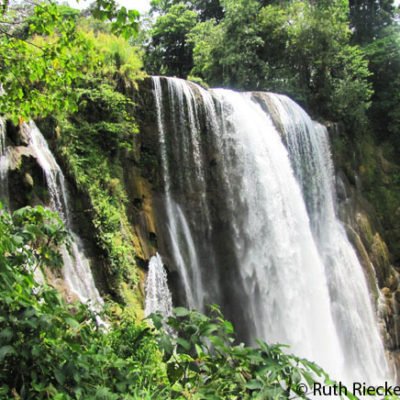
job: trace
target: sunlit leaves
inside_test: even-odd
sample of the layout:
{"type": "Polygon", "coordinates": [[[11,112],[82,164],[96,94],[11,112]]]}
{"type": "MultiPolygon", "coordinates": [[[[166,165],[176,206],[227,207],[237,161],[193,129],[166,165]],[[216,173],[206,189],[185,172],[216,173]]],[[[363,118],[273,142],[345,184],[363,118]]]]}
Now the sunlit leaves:
{"type": "MultiPolygon", "coordinates": [[[[1,113],[6,115],[16,122],[19,118],[26,119],[76,111],[77,106],[75,88],[80,85],[81,81],[94,72],[98,72],[99,57],[94,48],[93,39],[79,30],[77,26],[79,12],[66,6],[60,6],[51,0],[46,0],[36,5],[28,16],[21,20],[11,8],[4,17],[5,21],[0,23],[0,81],[3,85],[6,94],[0,97],[0,105],[1,113]]],[[[137,32],[139,15],[137,11],[124,8],[119,9],[112,0],[98,1],[98,8],[93,12],[100,18],[110,20],[110,25],[113,32],[128,38],[132,36],[137,32]]]]}
{"type": "Polygon", "coordinates": [[[104,21],[107,20],[111,22],[112,32],[118,35],[121,35],[127,39],[131,37],[136,35],[138,30],[138,24],[140,13],[136,10],[129,10],[125,7],[119,8],[115,0],[96,0],[95,6],[93,10],[93,15],[98,18],[104,21]]]}
{"type": "Polygon", "coordinates": [[[42,3],[34,8],[32,16],[25,21],[29,34],[27,38],[13,31],[8,35],[0,35],[0,50],[2,67],[0,71],[0,79],[6,92],[0,99],[0,108],[3,114],[7,115],[15,121],[20,117],[26,119],[38,116],[42,116],[63,111],[73,111],[76,107],[73,87],[84,75],[90,71],[93,56],[91,52],[92,44],[76,31],[75,21],[77,14],[66,7],[59,7],[52,3],[42,3]]]}

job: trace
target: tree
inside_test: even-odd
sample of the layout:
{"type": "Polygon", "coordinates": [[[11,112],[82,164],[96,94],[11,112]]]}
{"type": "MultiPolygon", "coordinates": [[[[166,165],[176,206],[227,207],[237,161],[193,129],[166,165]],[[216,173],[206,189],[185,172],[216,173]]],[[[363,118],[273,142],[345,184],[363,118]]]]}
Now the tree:
{"type": "Polygon", "coordinates": [[[369,106],[372,92],[368,80],[369,74],[367,62],[361,49],[350,44],[351,34],[349,26],[347,1],[340,0],[326,1],[312,3],[296,1],[289,5],[287,22],[289,39],[287,50],[289,64],[298,76],[298,81],[297,85],[300,89],[300,93],[314,112],[325,117],[344,121],[349,126],[366,125],[366,111],[369,106]],[[322,25],[321,21],[326,21],[322,25]]]}
{"type": "Polygon", "coordinates": [[[370,112],[370,116],[374,125],[375,131],[380,140],[384,140],[390,137],[398,144],[400,140],[400,30],[398,26],[391,26],[382,32],[382,36],[366,46],[366,53],[369,60],[369,66],[373,74],[372,80],[374,91],[373,103],[370,112]]]}
{"type": "Polygon", "coordinates": [[[379,36],[382,30],[392,24],[394,16],[395,7],[394,4],[394,0],[349,0],[350,8],[350,15],[351,25],[354,30],[353,39],[355,43],[364,44],[370,42],[379,36]]]}
{"type": "Polygon", "coordinates": [[[326,118],[341,120],[354,124],[366,123],[365,113],[369,105],[371,92],[367,62],[359,48],[350,44],[351,33],[349,26],[347,2],[342,0],[312,2],[308,1],[274,2],[263,7],[256,0],[246,1],[236,1],[226,0],[222,2],[225,13],[224,19],[219,23],[211,20],[196,26],[189,35],[194,49],[194,66],[191,74],[198,75],[212,85],[221,84],[239,89],[256,90],[272,90],[288,94],[309,107],[316,113],[326,118]]]}
{"type": "Polygon", "coordinates": [[[222,85],[242,89],[256,89],[262,87],[262,79],[266,65],[259,55],[261,49],[264,43],[259,34],[257,19],[260,4],[255,0],[241,0],[237,1],[225,0],[222,3],[225,15],[223,20],[219,24],[215,19],[201,23],[190,33],[190,40],[194,47],[194,55],[195,63],[192,74],[198,75],[212,85],[222,85]]]}
{"type": "MultiPolygon", "coordinates": [[[[83,79],[96,69],[98,59],[93,50],[93,43],[77,27],[79,12],[68,7],[57,5],[53,0],[47,0],[23,9],[22,14],[19,5],[16,9],[8,6],[8,0],[3,0],[0,15],[0,79],[6,94],[0,97],[0,106],[1,112],[16,121],[20,118],[25,119],[76,110],[76,97],[74,88],[83,79]]],[[[118,8],[114,0],[98,0],[93,12],[98,18],[111,20],[110,27],[112,31],[128,37],[137,32],[137,21],[139,14],[135,11],[128,11],[124,8],[118,8]]]]}
{"type": "Polygon", "coordinates": [[[190,34],[199,22],[204,22],[211,21],[218,22],[223,19],[224,13],[223,3],[219,0],[190,0],[186,1],[172,0],[151,0],[151,14],[158,17],[150,30],[148,43],[145,46],[146,53],[145,62],[147,70],[154,74],[160,74],[173,75],[184,78],[187,78],[193,66],[193,43],[190,38],[190,34]]]}
{"type": "Polygon", "coordinates": [[[76,30],[76,23],[77,13],[67,8],[48,3],[33,8],[31,13],[23,20],[15,21],[17,25],[13,25],[14,17],[11,9],[8,14],[4,14],[0,32],[0,49],[1,59],[0,78],[6,94],[0,97],[0,107],[3,113],[16,120],[21,116],[27,118],[36,116],[42,113],[49,114],[61,109],[73,109],[73,83],[89,71],[91,60],[90,44],[76,30]]]}
{"type": "Polygon", "coordinates": [[[171,6],[166,14],[159,16],[151,30],[151,42],[147,49],[146,65],[148,70],[153,73],[171,75],[186,78],[193,66],[192,50],[192,46],[188,41],[188,35],[197,23],[197,12],[190,10],[184,3],[179,3],[171,6]]]}
{"type": "Polygon", "coordinates": [[[180,3],[185,5],[189,9],[197,12],[199,16],[199,21],[205,21],[210,19],[214,19],[218,21],[222,19],[224,15],[224,11],[222,6],[220,0],[189,0],[185,1],[179,0],[151,0],[151,14],[165,14],[169,11],[172,6],[180,3]]]}

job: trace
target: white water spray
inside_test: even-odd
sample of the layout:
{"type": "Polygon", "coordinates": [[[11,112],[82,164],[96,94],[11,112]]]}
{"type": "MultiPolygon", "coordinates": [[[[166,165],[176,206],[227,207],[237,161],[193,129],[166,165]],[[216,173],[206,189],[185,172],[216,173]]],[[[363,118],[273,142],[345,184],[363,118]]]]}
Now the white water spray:
{"type": "Polygon", "coordinates": [[[166,141],[164,122],[163,100],[161,82],[160,77],[153,77],[154,88],[154,92],[157,114],[157,120],[159,135],[160,150],[162,163],[162,173],[164,185],[166,213],[167,213],[169,234],[174,260],[180,274],[183,284],[187,301],[190,308],[196,308],[200,310],[204,308],[204,292],[198,257],[196,253],[196,248],[187,222],[186,217],[181,208],[172,198],[171,185],[171,169],[169,164],[166,141]]]}
{"type": "Polygon", "coordinates": [[[0,117],[0,200],[2,201],[3,205],[7,205],[8,201],[8,180],[9,158],[9,154],[8,150],[6,146],[6,124],[4,119],[0,117]]]}
{"type": "Polygon", "coordinates": [[[337,218],[335,210],[336,205],[334,183],[334,170],[330,152],[328,131],[324,126],[314,122],[310,118],[297,104],[285,96],[268,94],[278,112],[279,118],[284,130],[290,156],[296,175],[301,185],[312,223],[313,233],[325,266],[325,271],[329,284],[331,303],[343,350],[346,355],[346,374],[354,381],[366,380],[371,383],[380,384],[389,374],[375,313],[362,267],[341,223],[337,218]]]}
{"type": "Polygon", "coordinates": [[[167,281],[167,275],[160,255],[158,253],[154,256],[150,258],[149,264],[149,268],[147,277],[145,290],[146,294],[145,303],[145,309],[144,314],[146,317],[153,313],[158,312],[164,317],[172,316],[172,300],[167,281]]]}

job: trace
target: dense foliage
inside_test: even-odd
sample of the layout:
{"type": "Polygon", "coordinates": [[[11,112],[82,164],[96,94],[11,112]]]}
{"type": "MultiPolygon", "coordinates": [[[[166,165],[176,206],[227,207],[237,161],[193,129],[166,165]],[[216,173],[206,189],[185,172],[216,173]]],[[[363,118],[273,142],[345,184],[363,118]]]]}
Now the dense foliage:
{"type": "Polygon", "coordinates": [[[380,36],[382,29],[392,24],[393,22],[393,17],[395,9],[394,2],[391,0],[350,0],[350,9],[351,25],[354,29],[353,40],[358,43],[368,43],[380,36]]]}
{"type": "Polygon", "coordinates": [[[271,90],[288,93],[320,115],[354,125],[365,124],[365,113],[369,105],[372,92],[368,79],[370,75],[367,62],[360,48],[351,44],[352,37],[349,24],[349,8],[347,2],[342,0],[310,2],[299,1],[273,2],[220,0],[220,8],[214,8],[214,13],[207,13],[206,19],[201,12],[194,13],[198,2],[170,2],[156,10],[162,14],[156,19],[151,31],[152,38],[147,49],[146,63],[150,71],[185,77],[192,75],[199,77],[212,86],[220,85],[249,90],[271,90]]]}
{"type": "Polygon", "coordinates": [[[97,82],[79,91],[78,104],[78,111],[75,115],[60,121],[62,133],[58,143],[60,153],[65,159],[79,190],[89,197],[92,220],[98,245],[104,251],[109,267],[108,273],[109,287],[119,298],[123,297],[120,291],[124,282],[134,286],[138,281],[135,269],[135,255],[132,245],[133,241],[126,213],[127,196],[121,183],[122,177],[122,165],[118,156],[121,151],[128,151],[132,149],[133,135],[138,131],[132,116],[132,101],[122,94],[116,91],[108,84],[97,82]]]}
{"type": "Polygon", "coordinates": [[[2,210],[0,216],[0,389],[2,398],[29,399],[111,399],[122,398],[115,393],[123,394],[125,399],[145,399],[150,390],[156,392],[158,385],[162,384],[164,374],[154,339],[145,325],[137,325],[128,319],[120,318],[106,331],[96,325],[94,316],[85,306],[78,304],[66,305],[57,292],[47,285],[38,284],[34,277],[34,269],[54,268],[61,263],[57,248],[66,238],[66,232],[59,218],[41,207],[34,209],[27,207],[10,215],[2,210]]]}
{"type": "MultiPolygon", "coordinates": [[[[59,6],[51,0],[32,4],[28,3],[9,7],[8,0],[3,0],[0,12],[0,81],[5,92],[0,97],[0,107],[2,112],[16,121],[20,118],[29,118],[76,111],[76,98],[75,89],[81,81],[97,69],[100,60],[95,55],[93,41],[77,28],[79,12],[66,6],[59,6]]],[[[98,0],[93,10],[94,15],[103,20],[110,19],[109,29],[114,32],[129,36],[137,32],[137,21],[139,14],[135,11],[128,11],[124,8],[119,9],[113,0],[98,0]]]]}
{"type": "Polygon", "coordinates": [[[127,289],[133,293],[130,297],[136,312],[140,309],[137,290],[138,278],[135,268],[135,254],[132,243],[134,242],[126,211],[127,197],[121,182],[123,178],[120,154],[129,153],[133,148],[133,137],[138,130],[133,116],[134,104],[127,94],[136,88],[136,81],[144,76],[140,56],[138,49],[130,45],[127,40],[109,33],[106,26],[98,26],[94,20],[86,21],[82,28],[88,40],[93,41],[93,51],[96,55],[100,67],[84,79],[75,91],[76,101],[76,112],[72,114],[65,114],[57,120],[60,135],[57,142],[57,150],[64,160],[70,174],[74,179],[80,192],[89,199],[91,217],[96,241],[106,260],[109,290],[118,298],[127,301],[127,289]]]}
{"type": "Polygon", "coordinates": [[[335,138],[335,144],[350,161],[349,176],[357,169],[365,184],[365,191],[380,213],[383,225],[393,242],[392,249],[400,242],[400,226],[397,218],[400,202],[400,169],[397,164],[400,146],[400,32],[396,21],[394,2],[390,0],[286,0],[152,0],[152,20],[145,22],[139,36],[134,39],[139,27],[138,12],[118,7],[114,0],[97,0],[90,10],[83,13],[50,1],[12,6],[5,0],[0,15],[0,81],[5,92],[0,94],[0,112],[15,122],[38,117],[54,124],[57,135],[53,144],[76,188],[88,200],[94,237],[108,268],[109,292],[119,303],[110,305],[104,318],[110,320],[108,329],[97,327],[94,314],[84,305],[68,305],[49,284],[39,285],[34,278],[41,271],[60,268],[59,244],[68,242],[68,235],[59,219],[41,207],[20,209],[11,215],[0,210],[0,395],[6,398],[105,399],[187,398],[192,399],[233,398],[282,399],[305,396],[297,386],[301,381],[326,380],[326,375],[314,364],[286,354],[280,346],[270,346],[261,342],[254,349],[235,343],[233,328],[213,306],[208,316],[180,308],[166,322],[153,315],[155,329],[147,323],[138,323],[140,303],[132,233],[127,212],[127,196],[124,189],[121,155],[128,156],[133,152],[133,138],[138,129],[134,118],[135,106],[132,100],[139,79],[144,76],[143,63],[149,73],[175,75],[210,85],[223,85],[243,90],[272,90],[288,94],[299,101],[318,117],[344,123],[346,136],[335,138]]]}
{"type": "Polygon", "coordinates": [[[167,374],[171,387],[170,398],[223,399],[273,399],[304,398],[308,395],[300,384],[305,381],[311,388],[315,379],[324,382],[328,385],[332,383],[324,371],[313,363],[285,353],[284,346],[276,345],[270,346],[263,342],[259,341],[257,347],[247,347],[242,344],[235,344],[234,330],[232,324],[224,319],[217,307],[213,305],[208,316],[182,308],[175,308],[173,316],[168,318],[167,323],[168,330],[164,330],[161,316],[157,315],[152,316],[154,324],[159,329],[158,340],[167,370],[167,374]]]}

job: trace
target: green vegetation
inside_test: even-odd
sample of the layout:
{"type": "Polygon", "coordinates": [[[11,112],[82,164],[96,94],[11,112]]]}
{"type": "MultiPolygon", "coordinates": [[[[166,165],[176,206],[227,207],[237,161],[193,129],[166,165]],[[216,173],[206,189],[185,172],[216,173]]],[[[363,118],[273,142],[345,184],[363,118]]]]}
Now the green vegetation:
{"type": "Polygon", "coordinates": [[[351,25],[354,29],[353,40],[357,43],[367,44],[381,35],[382,30],[388,26],[392,25],[395,8],[393,0],[350,0],[350,11],[351,25]]]}
{"type": "Polygon", "coordinates": [[[340,0],[330,1],[306,2],[297,0],[284,2],[262,2],[255,0],[246,1],[220,0],[223,13],[223,18],[220,13],[221,8],[215,8],[215,14],[209,13],[205,19],[200,12],[196,14],[191,10],[196,8],[197,2],[176,3],[172,2],[157,11],[162,13],[152,27],[150,44],[147,48],[146,65],[151,72],[166,73],[186,78],[189,74],[200,77],[211,86],[219,85],[248,90],[272,90],[287,93],[310,108],[317,115],[336,120],[341,120],[354,126],[366,123],[365,113],[369,105],[372,92],[368,79],[370,75],[365,57],[359,46],[351,44],[351,34],[348,17],[349,13],[347,2],[340,0]]]}
{"type": "Polygon", "coordinates": [[[186,77],[192,68],[192,51],[191,46],[186,43],[188,33],[195,27],[197,19],[197,14],[193,11],[187,8],[182,2],[171,7],[168,13],[159,17],[154,25],[152,29],[152,49],[147,62],[151,65],[153,69],[158,71],[162,74],[168,75],[186,77]]]}
{"type": "MultiPolygon", "coordinates": [[[[81,194],[89,200],[94,237],[107,266],[108,285],[114,297],[131,304],[133,313],[140,315],[141,292],[135,290],[138,283],[132,234],[125,208],[127,200],[121,181],[122,173],[119,156],[123,152],[131,152],[133,145],[133,135],[138,131],[133,115],[134,104],[128,96],[136,87],[136,81],[143,77],[140,49],[131,45],[123,36],[131,36],[136,25],[128,24],[129,18],[118,18],[109,24],[90,18],[82,18],[77,11],[65,6],[58,6],[52,2],[44,2],[21,13],[19,9],[10,8],[3,15],[4,20],[0,24],[5,33],[0,36],[0,54],[5,55],[0,75],[6,95],[0,97],[0,106],[4,114],[15,122],[35,118],[50,118],[57,131],[56,150],[63,159],[81,194]],[[126,290],[131,290],[135,296],[126,296],[126,290]],[[124,33],[120,37],[113,33],[124,33]]],[[[110,13],[118,12],[114,8],[101,11],[108,4],[99,2],[92,13],[101,19],[113,18],[110,13]]],[[[138,15],[128,12],[134,20],[138,15]]]]}
{"type": "Polygon", "coordinates": [[[260,343],[254,348],[236,344],[232,325],[224,320],[217,308],[212,307],[208,316],[180,308],[166,322],[153,315],[155,329],[146,322],[139,322],[141,297],[132,228],[128,217],[122,160],[132,155],[137,127],[133,100],[138,81],[144,77],[143,64],[148,73],[174,75],[208,86],[227,86],[242,90],[272,90],[291,95],[318,118],[340,122],[345,127],[342,136],[334,138],[335,147],[345,160],[339,164],[352,179],[355,170],[361,176],[368,199],[375,205],[396,261],[400,261],[400,218],[392,218],[400,212],[400,169],[398,163],[400,144],[400,31],[395,21],[395,8],[392,0],[322,0],[316,1],[284,0],[152,0],[153,21],[140,28],[138,12],[117,7],[115,0],[99,0],[85,13],[48,1],[9,7],[5,0],[0,15],[0,81],[6,93],[0,96],[0,113],[16,123],[33,118],[51,121],[56,131],[52,145],[80,193],[88,202],[93,235],[106,266],[111,295],[119,304],[109,302],[105,317],[111,325],[106,329],[99,328],[91,311],[79,304],[67,305],[52,287],[35,283],[33,271],[60,267],[62,261],[57,249],[62,242],[68,243],[67,233],[58,218],[42,208],[24,208],[11,215],[0,210],[0,396],[17,399],[147,399],[154,398],[218,399],[285,399],[291,396],[305,398],[297,386],[300,381],[329,380],[324,372],[312,363],[286,354],[281,347],[260,343]]]}
{"type": "Polygon", "coordinates": [[[135,254],[132,245],[133,241],[125,209],[127,198],[121,181],[122,177],[122,167],[117,156],[121,150],[132,149],[133,137],[137,130],[136,126],[129,113],[132,103],[123,95],[117,92],[110,86],[102,82],[92,87],[83,89],[79,93],[77,114],[69,119],[61,121],[61,136],[59,140],[59,150],[67,162],[68,167],[80,191],[88,196],[90,201],[91,218],[95,229],[95,234],[99,247],[104,251],[109,267],[108,274],[110,286],[118,293],[122,281],[135,285],[138,281],[135,269],[135,254]]]}
{"type": "Polygon", "coordinates": [[[161,316],[157,315],[152,316],[155,327],[159,329],[157,337],[166,364],[167,374],[171,387],[170,398],[209,399],[274,399],[305,398],[306,394],[301,390],[300,383],[305,381],[311,387],[316,378],[328,385],[333,383],[322,369],[306,360],[287,354],[282,350],[284,346],[276,345],[270,346],[260,340],[257,347],[247,347],[242,344],[236,345],[233,326],[230,322],[225,320],[216,306],[211,306],[210,315],[206,316],[198,312],[179,307],[174,310],[174,315],[167,320],[167,331],[163,326],[161,316]]]}
{"type": "MultiPolygon", "coordinates": [[[[85,35],[93,41],[93,50],[96,54],[101,68],[86,78],[75,92],[76,98],[76,112],[58,119],[60,134],[57,145],[57,149],[66,162],[68,169],[81,193],[88,197],[90,204],[91,218],[95,231],[95,237],[99,248],[103,250],[108,267],[107,271],[108,283],[114,295],[126,302],[121,285],[124,281],[136,296],[140,296],[136,287],[138,283],[132,234],[126,211],[127,198],[123,185],[123,173],[120,154],[129,154],[133,148],[133,137],[138,130],[133,116],[134,106],[132,100],[125,94],[136,87],[136,80],[144,76],[139,52],[124,39],[103,31],[93,32],[90,28],[85,35]]],[[[138,311],[139,298],[132,306],[138,311]]]]}
{"type": "MultiPolygon", "coordinates": [[[[93,52],[93,44],[77,27],[79,12],[66,6],[58,6],[54,1],[43,1],[34,6],[30,3],[9,7],[8,0],[3,0],[0,12],[0,80],[7,95],[0,97],[0,107],[3,113],[16,121],[20,118],[30,118],[75,111],[76,103],[75,88],[98,67],[98,60],[93,52]]],[[[113,0],[97,0],[92,13],[100,19],[113,21],[108,25],[110,31],[129,37],[137,31],[137,21],[139,14],[135,11],[128,11],[124,8],[119,9],[113,0]]]]}
{"type": "Polygon", "coordinates": [[[136,324],[124,316],[114,319],[114,323],[105,331],[96,325],[94,315],[82,304],[66,305],[57,292],[47,285],[39,285],[32,276],[35,268],[52,268],[60,264],[60,256],[55,248],[66,239],[66,232],[57,216],[39,207],[34,209],[24,208],[10,215],[2,210],[0,216],[0,373],[0,393],[2,398],[27,399],[141,399],[150,398],[149,393],[157,393],[157,388],[166,381],[155,339],[144,324],[136,324]]]}
{"type": "Polygon", "coordinates": [[[75,29],[77,13],[68,8],[62,7],[49,3],[42,6],[33,8],[24,20],[20,20],[18,9],[2,15],[5,22],[1,22],[0,47],[1,61],[0,80],[7,95],[0,96],[0,107],[3,113],[7,115],[15,121],[20,117],[24,118],[35,117],[45,114],[57,113],[61,110],[71,111],[75,110],[74,97],[74,87],[79,81],[91,68],[91,60],[84,55],[88,53],[90,44],[75,29]]]}

